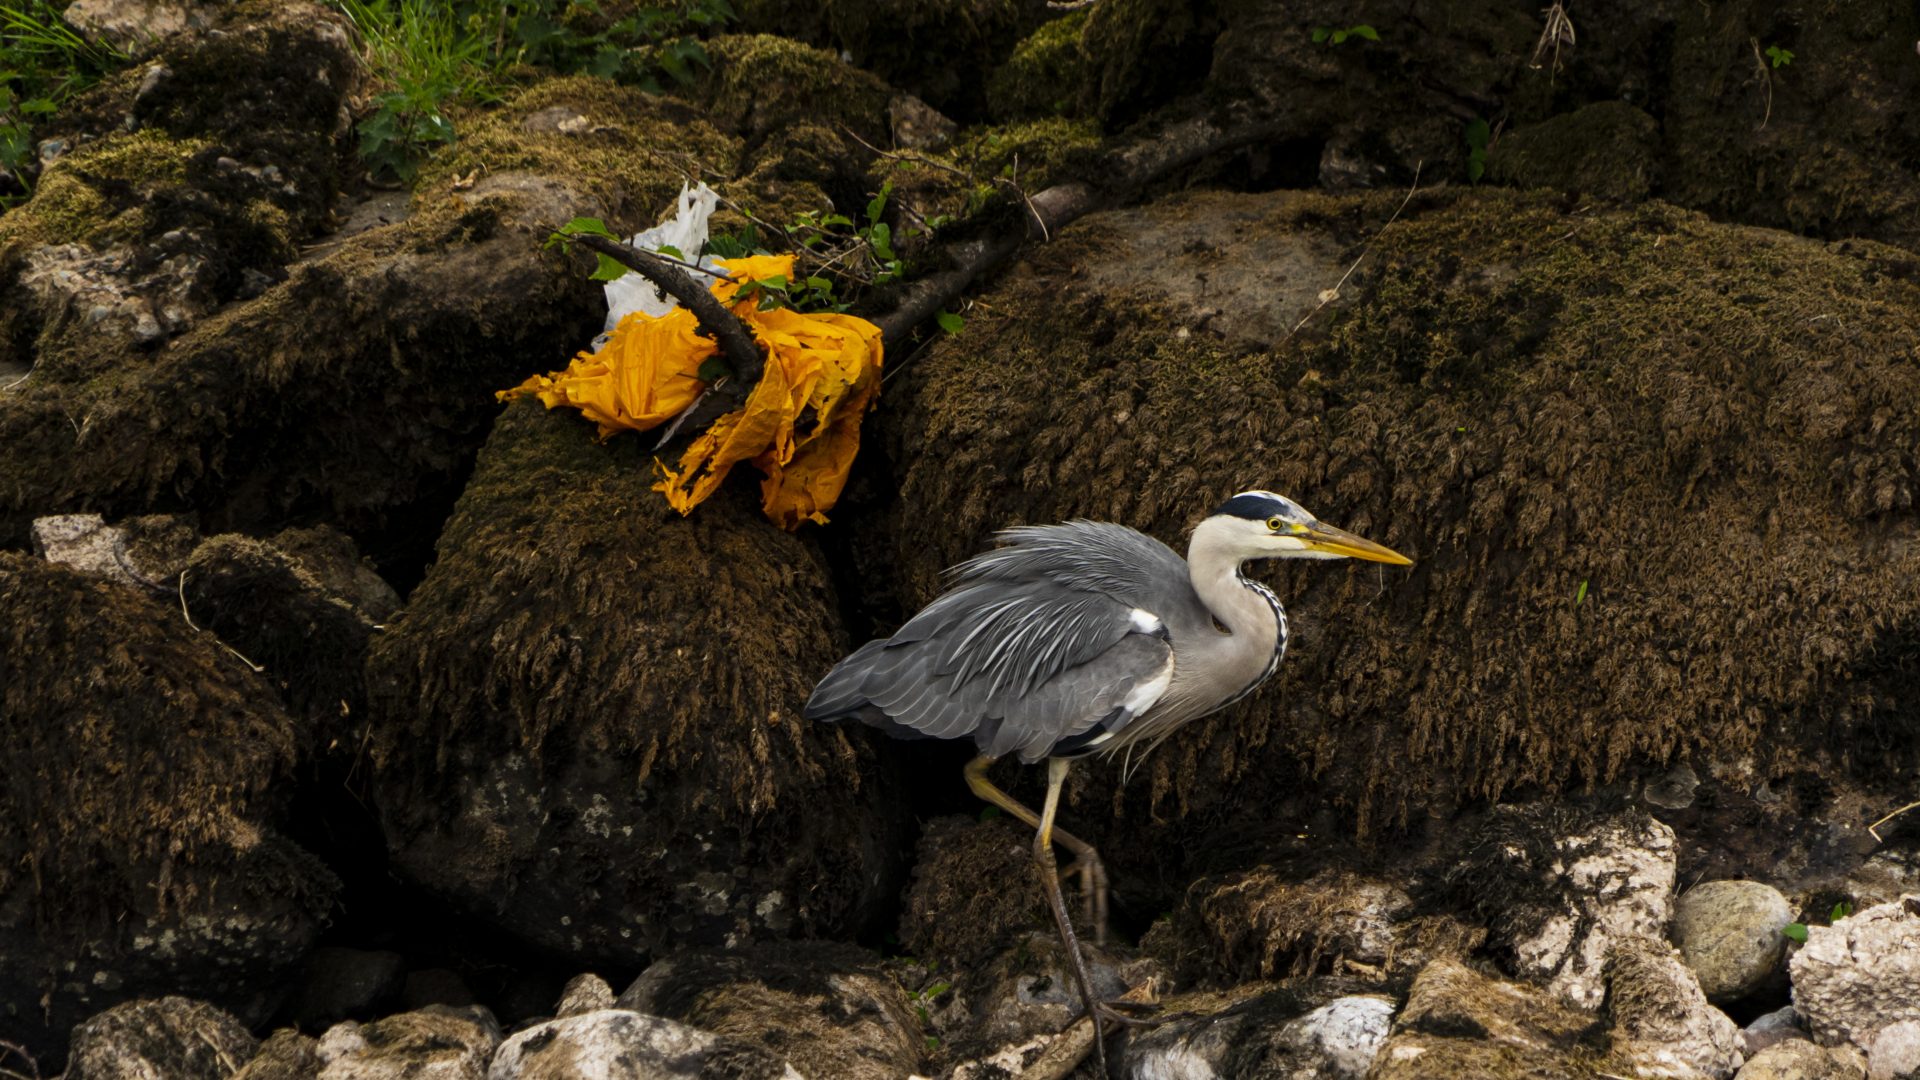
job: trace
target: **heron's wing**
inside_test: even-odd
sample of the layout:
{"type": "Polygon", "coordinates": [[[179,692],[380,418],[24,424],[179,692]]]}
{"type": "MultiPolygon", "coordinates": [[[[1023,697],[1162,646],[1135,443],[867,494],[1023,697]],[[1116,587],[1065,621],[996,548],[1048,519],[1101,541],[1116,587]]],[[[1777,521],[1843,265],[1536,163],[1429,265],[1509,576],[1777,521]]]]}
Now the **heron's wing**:
{"type": "Polygon", "coordinates": [[[1017,751],[1024,760],[1038,760],[1063,743],[1121,728],[1158,698],[1171,676],[1172,653],[1158,618],[1104,593],[1077,588],[1042,576],[983,578],[959,585],[921,611],[889,639],[870,643],[839,664],[817,687],[804,713],[815,720],[854,715],[903,735],[937,738],[972,737],[984,753],[996,756],[1017,751]]]}

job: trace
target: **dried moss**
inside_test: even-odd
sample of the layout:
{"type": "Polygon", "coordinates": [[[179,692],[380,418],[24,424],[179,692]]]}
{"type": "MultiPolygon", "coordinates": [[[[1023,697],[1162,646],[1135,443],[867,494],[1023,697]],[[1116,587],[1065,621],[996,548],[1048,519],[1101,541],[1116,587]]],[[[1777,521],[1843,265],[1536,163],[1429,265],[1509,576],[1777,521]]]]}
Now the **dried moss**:
{"type": "MultiPolygon", "coordinates": [[[[1858,753],[1852,731],[1899,721],[1900,674],[1871,670],[1868,657],[1920,632],[1920,599],[1903,585],[1920,567],[1920,553],[1893,543],[1914,512],[1920,385],[1915,288],[1849,252],[1762,230],[1720,226],[1670,207],[1570,215],[1549,198],[1492,192],[1414,201],[1349,281],[1328,325],[1279,345],[1218,339],[1168,317],[1165,297],[1197,288],[1152,266],[1083,286],[1074,277],[1106,225],[1088,219],[989,295],[991,316],[925,355],[883,416],[901,488],[894,545],[909,607],[932,597],[939,569],[978,549],[998,525],[1084,516],[1132,523],[1175,543],[1218,496],[1257,485],[1291,493],[1322,517],[1413,554],[1419,564],[1402,578],[1321,565],[1263,570],[1292,610],[1298,638],[1276,682],[1239,711],[1181,734],[1149,761],[1142,796],[1163,814],[1235,803],[1283,805],[1300,787],[1353,810],[1357,830],[1530,784],[1550,791],[1608,781],[1640,762],[1756,760],[1762,773],[1827,753],[1830,765],[1871,775],[1906,767],[1911,738],[1858,753]]],[[[1384,198],[1300,203],[1292,228],[1264,226],[1214,252],[1221,264],[1268,266],[1392,213],[1384,198]]]]}

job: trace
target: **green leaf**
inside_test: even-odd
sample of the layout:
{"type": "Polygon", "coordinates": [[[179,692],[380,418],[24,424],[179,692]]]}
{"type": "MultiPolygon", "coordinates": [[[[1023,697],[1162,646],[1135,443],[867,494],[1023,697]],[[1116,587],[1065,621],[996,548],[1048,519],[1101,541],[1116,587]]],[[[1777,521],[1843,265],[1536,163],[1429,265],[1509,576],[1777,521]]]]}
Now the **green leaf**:
{"type": "Polygon", "coordinates": [[[962,316],[943,310],[936,315],[935,320],[939,328],[947,334],[958,334],[963,327],[965,322],[962,316]]]}
{"type": "Polygon", "coordinates": [[[1808,938],[1808,930],[1805,924],[1795,922],[1784,926],[1781,930],[1782,935],[1797,942],[1804,944],[1808,938]]]}
{"type": "Polygon", "coordinates": [[[1588,580],[1584,579],[1580,583],[1577,590],[1575,600],[1576,607],[1583,602],[1588,592],[1588,580]]]}
{"type": "Polygon", "coordinates": [[[1490,139],[1490,129],[1485,119],[1477,117],[1466,126],[1465,138],[1468,149],[1467,171],[1470,182],[1477,183],[1485,173],[1486,148],[1490,139]]]}
{"type": "Polygon", "coordinates": [[[1317,44],[1324,43],[1328,41],[1332,31],[1326,27],[1322,26],[1313,28],[1312,33],[1312,41],[1317,44]]]}
{"type": "Polygon", "coordinates": [[[696,377],[702,381],[715,382],[731,374],[731,370],[724,360],[716,355],[708,358],[701,363],[696,372],[696,377]]]}
{"type": "Polygon", "coordinates": [[[1344,29],[1332,31],[1331,44],[1336,45],[1343,44],[1349,35],[1349,31],[1344,29]]]}
{"type": "Polygon", "coordinates": [[[688,261],[686,257],[681,250],[672,245],[667,244],[663,244],[654,249],[656,252],[674,259],[684,261],[688,261]]]}
{"type": "Polygon", "coordinates": [[[839,226],[852,227],[853,221],[849,218],[838,213],[829,214],[822,218],[820,223],[822,227],[830,227],[839,226]]]}
{"type": "Polygon", "coordinates": [[[895,254],[891,246],[891,228],[884,223],[875,223],[869,231],[868,240],[878,258],[882,260],[892,260],[896,258],[895,254]]]}
{"type": "Polygon", "coordinates": [[[890,193],[890,184],[883,186],[882,190],[871,199],[866,207],[865,213],[869,224],[877,227],[884,212],[890,193]]]}
{"type": "Polygon", "coordinates": [[[1776,69],[1792,64],[1795,54],[1791,51],[1783,48],[1777,44],[1769,46],[1766,50],[1766,55],[1771,61],[1772,67],[1776,69]]]}
{"type": "Polygon", "coordinates": [[[992,821],[1001,816],[1002,812],[998,806],[987,806],[981,810],[978,816],[978,820],[983,823],[992,821]]]}
{"type": "Polygon", "coordinates": [[[601,219],[590,217],[575,217],[558,230],[560,234],[569,236],[576,235],[599,235],[618,240],[601,219]]]}
{"type": "Polygon", "coordinates": [[[1830,914],[1830,922],[1837,922],[1847,918],[1853,913],[1853,907],[1848,901],[1842,900],[1834,905],[1830,914]]]}
{"type": "Polygon", "coordinates": [[[1371,25],[1362,24],[1349,28],[1348,32],[1350,35],[1372,41],[1380,41],[1379,35],[1371,25]]]}
{"type": "Polygon", "coordinates": [[[597,264],[594,270],[590,276],[590,280],[603,282],[614,281],[626,275],[630,271],[627,267],[618,261],[603,253],[596,253],[597,264]]]}
{"type": "Polygon", "coordinates": [[[19,110],[25,114],[50,114],[56,111],[57,105],[51,100],[43,97],[24,100],[19,105],[19,110]]]}

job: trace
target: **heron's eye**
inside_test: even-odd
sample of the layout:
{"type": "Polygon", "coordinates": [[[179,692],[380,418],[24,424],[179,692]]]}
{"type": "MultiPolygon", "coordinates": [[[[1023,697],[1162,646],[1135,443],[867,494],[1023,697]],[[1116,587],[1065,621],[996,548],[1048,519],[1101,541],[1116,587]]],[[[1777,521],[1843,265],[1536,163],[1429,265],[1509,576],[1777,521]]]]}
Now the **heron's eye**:
{"type": "Polygon", "coordinates": [[[1281,517],[1275,516],[1269,518],[1266,523],[1268,528],[1274,532],[1280,532],[1284,530],[1286,526],[1285,522],[1281,517]]]}

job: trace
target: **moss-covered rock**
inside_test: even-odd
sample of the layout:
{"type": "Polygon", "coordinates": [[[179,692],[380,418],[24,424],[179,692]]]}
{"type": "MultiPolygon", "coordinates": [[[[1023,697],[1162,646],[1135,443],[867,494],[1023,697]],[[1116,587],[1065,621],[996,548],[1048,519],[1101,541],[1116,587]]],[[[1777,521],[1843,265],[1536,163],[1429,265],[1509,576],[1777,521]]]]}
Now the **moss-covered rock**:
{"type": "Polygon", "coordinates": [[[986,105],[982,75],[1006,59],[1020,37],[1027,8],[1033,6],[1021,0],[827,0],[822,4],[831,33],[857,65],[922,98],[948,114],[964,120],[981,116],[986,105]]]}
{"type": "Polygon", "coordinates": [[[943,964],[974,965],[1003,950],[1021,934],[1053,925],[1034,870],[1031,831],[1004,819],[982,822],[967,817],[947,817],[928,822],[921,836],[898,934],[902,946],[911,954],[943,964]]]}
{"type": "Polygon", "coordinates": [[[365,76],[339,13],[309,3],[247,3],[221,9],[212,27],[169,39],[149,63],[100,84],[61,110],[40,135],[51,146],[66,148],[45,169],[33,199],[0,217],[0,328],[8,339],[47,354],[70,353],[104,365],[135,345],[149,347],[186,329],[219,304],[256,293],[283,274],[301,242],[319,228],[338,185],[348,105],[365,76]]]}
{"type": "Polygon", "coordinates": [[[1089,15],[1083,10],[1047,22],[1020,42],[1008,59],[990,74],[986,91],[989,111],[994,120],[1003,121],[1067,115],[1076,111],[1092,70],[1079,44],[1089,15]]]}
{"type": "Polygon", "coordinates": [[[1207,58],[1218,26],[1213,13],[1214,4],[1204,0],[1106,0],[1092,7],[1081,33],[1080,49],[1090,75],[1082,91],[1082,108],[1115,130],[1181,92],[1197,88],[1208,74],[1207,58]]]}
{"type": "Polygon", "coordinates": [[[1504,134],[1487,155],[1487,175],[1493,181],[1524,187],[1545,187],[1621,201],[1644,199],[1658,184],[1659,125],[1643,111],[1624,102],[1601,102],[1504,134]]]}
{"type": "Polygon", "coordinates": [[[64,1075],[68,1080],[133,1080],[146,1077],[186,1080],[191,1077],[228,1076],[254,1056],[260,1044],[234,1016],[203,1002],[171,996],[123,1003],[86,1020],[74,1029],[71,1057],[64,1075]]]}
{"type": "Polygon", "coordinates": [[[398,867],[454,904],[520,937],[584,960],[638,961],[672,946],[857,931],[875,917],[897,886],[900,817],[876,757],[857,733],[801,722],[797,710],[844,645],[825,568],[811,544],[769,525],[744,492],[725,491],[682,520],[659,498],[640,438],[597,444],[585,420],[525,400],[502,414],[438,546],[438,559],[402,614],[377,641],[369,665],[376,721],[375,791],[398,867]]]}
{"type": "Polygon", "coordinates": [[[145,994],[176,993],[207,999],[258,1023],[277,1001],[276,983],[310,947],[337,886],[330,873],[272,829],[294,753],[294,726],[269,687],[206,633],[194,632],[171,603],[20,554],[0,553],[0,777],[0,816],[18,827],[0,830],[0,1000],[21,1005],[0,1015],[0,1038],[24,1045],[47,1065],[58,1063],[72,1025],[107,1006],[145,994]]]}
{"type": "Polygon", "coordinates": [[[652,964],[618,999],[616,1007],[676,1020],[786,1059],[802,1076],[884,1080],[919,1072],[926,1044],[906,995],[875,956],[849,946],[813,942],[755,946],[741,951],[684,953],[652,964]]]}
{"type": "Polygon", "coordinates": [[[1601,1029],[1595,1014],[1569,1009],[1535,988],[1491,978],[1454,960],[1436,960],[1419,973],[1369,1076],[1382,1080],[1446,1080],[1468,1076],[1499,1080],[1574,1080],[1604,1072],[1608,1061],[1600,1047],[1601,1029]]]}
{"type": "MultiPolygon", "coordinates": [[[[1879,660],[1920,635],[1920,600],[1901,584],[1920,568],[1920,553],[1893,540],[1912,524],[1920,472],[1909,451],[1920,410],[1920,289],[1890,273],[1894,252],[1872,245],[1828,246],[1775,232],[1718,225],[1666,206],[1568,214],[1557,199],[1489,191],[1415,196],[1325,307],[1320,302],[1401,200],[1197,195],[1079,222],[986,297],[993,317],[928,351],[879,415],[898,485],[890,560],[909,611],[937,594],[941,570],[984,546],[997,526],[1083,517],[1132,523],[1174,544],[1222,496],[1253,486],[1285,491],[1326,519],[1412,554],[1417,565],[1400,578],[1336,564],[1282,564],[1264,571],[1291,609],[1297,640],[1273,685],[1234,712],[1193,726],[1160,749],[1116,802],[1121,812],[1247,823],[1230,808],[1258,804],[1275,823],[1323,804],[1349,808],[1358,832],[1528,784],[1548,791],[1605,781],[1680,755],[1769,771],[1823,766],[1883,778],[1910,764],[1912,675],[1879,660]],[[1110,253],[1182,250],[1209,264],[1198,274],[1173,259],[1110,258],[1110,253]]],[[[1120,848],[1178,859],[1209,846],[1204,835],[1158,830],[1120,848]]],[[[1105,811],[1067,819],[1097,829],[1105,811]]]]}
{"type": "Polygon", "coordinates": [[[420,558],[494,412],[492,393],[536,371],[559,367],[601,327],[604,300],[579,261],[541,250],[551,230],[577,214],[601,217],[620,230],[650,224],[680,189],[681,175],[667,166],[683,152],[718,157],[718,169],[730,170],[733,141],[701,124],[680,105],[603,83],[569,80],[533,88],[470,128],[469,140],[426,172],[411,219],[342,239],[291,270],[287,281],[249,303],[229,307],[153,354],[117,354],[109,366],[42,349],[33,376],[0,399],[0,440],[25,463],[0,491],[0,542],[19,543],[32,516],[87,508],[115,517],[156,508],[197,511],[210,531],[270,532],[293,520],[324,518],[404,562],[420,558]],[[533,116],[559,106],[585,119],[567,130],[529,125],[533,116]]]}

